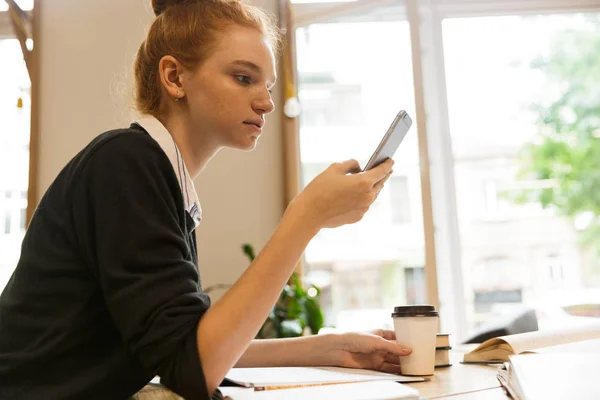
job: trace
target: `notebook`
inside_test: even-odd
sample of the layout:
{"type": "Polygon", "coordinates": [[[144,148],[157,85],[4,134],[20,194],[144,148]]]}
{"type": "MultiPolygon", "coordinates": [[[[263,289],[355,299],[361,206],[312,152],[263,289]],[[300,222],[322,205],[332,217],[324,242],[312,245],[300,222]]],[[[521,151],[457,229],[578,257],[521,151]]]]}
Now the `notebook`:
{"type": "Polygon", "coordinates": [[[550,400],[576,399],[581,400],[595,400],[600,399],[600,387],[597,383],[600,366],[600,353],[559,353],[554,352],[541,354],[526,354],[510,356],[510,361],[505,364],[505,368],[498,371],[498,380],[510,395],[516,400],[535,400],[539,399],[550,400]]]}
{"type": "Polygon", "coordinates": [[[444,347],[440,348],[436,348],[435,355],[435,368],[437,368],[448,367],[452,365],[450,361],[450,356],[449,352],[451,349],[451,347],[444,347]]]}
{"type": "Polygon", "coordinates": [[[319,400],[324,399],[365,400],[415,400],[419,399],[419,394],[417,390],[393,381],[372,381],[370,382],[346,383],[323,386],[316,386],[301,388],[261,391],[256,391],[250,388],[230,387],[221,387],[220,389],[225,399],[240,400],[301,400],[312,399],[319,400]]]}
{"type": "Polygon", "coordinates": [[[344,383],[372,381],[419,382],[428,380],[427,378],[411,377],[385,373],[371,370],[334,367],[270,367],[268,368],[234,368],[229,371],[226,376],[225,383],[232,384],[257,390],[265,390],[275,388],[344,383]]]}
{"type": "Polygon", "coordinates": [[[436,336],[436,348],[440,348],[449,347],[450,345],[450,339],[449,334],[445,333],[438,333],[436,336]]]}
{"type": "Polygon", "coordinates": [[[595,323],[581,326],[559,329],[531,332],[520,334],[504,336],[487,340],[472,351],[464,355],[463,363],[485,363],[504,362],[508,361],[509,356],[519,354],[525,352],[538,352],[540,349],[553,346],[564,345],[571,343],[600,338],[600,323],[595,323]]]}

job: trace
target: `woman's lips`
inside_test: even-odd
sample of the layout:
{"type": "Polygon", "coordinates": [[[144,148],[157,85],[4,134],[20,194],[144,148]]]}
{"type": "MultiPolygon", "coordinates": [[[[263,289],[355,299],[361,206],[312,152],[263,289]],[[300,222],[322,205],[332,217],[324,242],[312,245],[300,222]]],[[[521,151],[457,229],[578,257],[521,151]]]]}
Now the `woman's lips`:
{"type": "Polygon", "coordinates": [[[244,124],[252,128],[255,132],[260,133],[262,132],[262,128],[258,124],[251,122],[244,122],[244,124]]]}

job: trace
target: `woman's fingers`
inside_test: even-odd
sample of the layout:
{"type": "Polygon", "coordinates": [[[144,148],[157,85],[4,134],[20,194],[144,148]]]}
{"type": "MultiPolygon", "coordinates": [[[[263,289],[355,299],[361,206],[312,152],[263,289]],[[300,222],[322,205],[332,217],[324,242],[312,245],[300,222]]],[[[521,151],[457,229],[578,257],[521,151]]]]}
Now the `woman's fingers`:
{"type": "Polygon", "coordinates": [[[391,176],[393,173],[393,171],[390,171],[383,179],[378,182],[373,186],[373,190],[378,192],[379,193],[384,186],[387,181],[391,176]]]}
{"type": "Polygon", "coordinates": [[[375,346],[377,351],[384,351],[391,354],[399,356],[404,356],[410,354],[413,349],[405,348],[399,345],[394,341],[387,340],[380,337],[375,346]]]}
{"type": "Polygon", "coordinates": [[[351,174],[360,171],[360,164],[355,160],[348,160],[341,163],[335,163],[315,178],[298,197],[302,213],[308,215],[319,229],[324,227],[332,228],[350,223],[354,223],[361,220],[377,197],[387,179],[391,176],[393,162],[391,159],[364,173],[351,174]]]}
{"type": "Polygon", "coordinates": [[[373,196],[373,198],[371,204],[377,199],[386,182],[391,176],[393,172],[394,171],[390,171],[385,177],[374,185],[372,190],[373,196]]]}
{"type": "Polygon", "coordinates": [[[391,340],[396,340],[396,335],[394,330],[386,330],[382,329],[381,331],[381,335],[384,339],[391,340]]]}
{"type": "Polygon", "coordinates": [[[392,341],[396,339],[396,335],[394,330],[381,329],[377,329],[372,331],[366,332],[374,335],[379,336],[387,340],[392,340],[392,341]]]}
{"type": "Polygon", "coordinates": [[[389,159],[376,167],[365,172],[362,175],[367,178],[372,182],[372,186],[379,182],[387,176],[392,170],[394,163],[393,159],[389,159]]]}
{"type": "Polygon", "coordinates": [[[396,365],[400,365],[400,360],[398,355],[393,354],[389,353],[385,353],[387,354],[384,356],[385,361],[388,363],[396,365]]]}
{"type": "Polygon", "coordinates": [[[397,374],[401,374],[401,367],[400,365],[388,363],[386,361],[380,369],[380,371],[388,373],[397,374]]]}
{"type": "Polygon", "coordinates": [[[335,164],[340,170],[346,174],[351,173],[356,173],[361,171],[360,165],[359,164],[357,160],[352,159],[338,164],[335,164]]]}

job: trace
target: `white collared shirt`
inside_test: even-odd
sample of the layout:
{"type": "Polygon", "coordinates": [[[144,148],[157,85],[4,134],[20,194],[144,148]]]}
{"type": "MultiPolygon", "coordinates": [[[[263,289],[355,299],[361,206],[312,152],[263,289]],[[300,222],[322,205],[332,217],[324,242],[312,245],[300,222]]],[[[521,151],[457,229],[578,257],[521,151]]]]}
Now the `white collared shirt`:
{"type": "Polygon", "coordinates": [[[193,181],[185,164],[182,156],[173,138],[164,125],[156,118],[152,116],[144,116],[135,122],[147,131],[154,140],[158,143],[169,159],[178,178],[182,192],[186,211],[187,211],[194,221],[194,228],[198,226],[202,218],[202,211],[200,203],[193,181]]]}

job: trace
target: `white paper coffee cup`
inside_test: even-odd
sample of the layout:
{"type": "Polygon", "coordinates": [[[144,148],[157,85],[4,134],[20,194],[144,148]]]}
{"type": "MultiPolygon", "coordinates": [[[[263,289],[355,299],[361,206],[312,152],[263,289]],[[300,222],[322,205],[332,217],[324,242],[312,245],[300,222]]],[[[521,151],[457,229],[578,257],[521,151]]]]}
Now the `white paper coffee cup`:
{"type": "Polygon", "coordinates": [[[433,375],[435,367],[435,350],[439,316],[434,306],[430,305],[396,306],[392,315],[396,336],[396,340],[399,345],[412,349],[412,353],[407,356],[400,356],[400,362],[401,370],[403,375],[433,375]]]}

